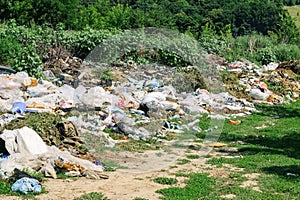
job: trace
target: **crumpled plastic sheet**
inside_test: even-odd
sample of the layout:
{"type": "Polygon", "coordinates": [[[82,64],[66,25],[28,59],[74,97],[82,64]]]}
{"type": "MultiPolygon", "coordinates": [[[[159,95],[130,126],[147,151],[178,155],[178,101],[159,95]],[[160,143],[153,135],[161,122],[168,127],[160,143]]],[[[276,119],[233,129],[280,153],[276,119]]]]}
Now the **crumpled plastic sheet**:
{"type": "MultiPolygon", "coordinates": [[[[1,169],[0,170],[0,179],[7,179],[8,177],[5,170],[1,169]]],[[[1,161],[0,160],[0,162],[1,162],[1,161]]]]}
{"type": "Polygon", "coordinates": [[[41,193],[42,189],[42,187],[39,182],[38,180],[32,178],[24,177],[15,182],[11,187],[12,191],[18,191],[24,194],[27,194],[29,192],[37,193],[41,193]]]}

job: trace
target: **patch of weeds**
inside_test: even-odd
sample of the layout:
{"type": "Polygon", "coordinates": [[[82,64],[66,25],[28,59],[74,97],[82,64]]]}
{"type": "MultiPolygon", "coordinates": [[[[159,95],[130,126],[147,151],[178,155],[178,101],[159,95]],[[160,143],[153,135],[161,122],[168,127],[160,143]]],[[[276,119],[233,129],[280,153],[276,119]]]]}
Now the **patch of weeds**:
{"type": "Polygon", "coordinates": [[[211,122],[210,118],[211,119],[209,115],[207,114],[203,114],[200,118],[199,116],[199,121],[200,119],[198,126],[199,124],[199,127],[203,130],[207,130],[210,126],[210,120],[211,122]]]}
{"type": "Polygon", "coordinates": [[[185,171],[181,170],[175,173],[173,174],[177,177],[189,177],[189,174],[185,171]]]}
{"type": "Polygon", "coordinates": [[[189,154],[185,156],[189,159],[196,159],[200,158],[200,155],[196,154],[189,154]]]}
{"type": "Polygon", "coordinates": [[[122,166],[118,164],[113,161],[103,161],[102,164],[106,167],[105,170],[106,171],[115,171],[117,169],[127,169],[127,167],[123,166],[122,166]]]}
{"type": "Polygon", "coordinates": [[[183,165],[191,162],[190,160],[186,159],[182,159],[178,160],[177,164],[179,165],[183,165]]]}
{"type": "Polygon", "coordinates": [[[78,177],[71,176],[67,175],[64,173],[57,173],[57,178],[60,179],[70,179],[74,181],[79,179],[78,178],[78,177]]]}
{"type": "Polygon", "coordinates": [[[152,145],[143,141],[131,140],[129,140],[126,142],[119,143],[115,146],[118,148],[126,151],[135,152],[143,153],[146,150],[157,150],[159,147],[155,145],[152,145]]]}
{"type": "Polygon", "coordinates": [[[186,145],[181,143],[175,142],[177,143],[173,143],[172,146],[176,148],[186,148],[186,145]]]}
{"type": "Polygon", "coordinates": [[[184,152],[187,153],[191,153],[191,149],[188,149],[184,152]]]}
{"type": "Polygon", "coordinates": [[[178,183],[178,180],[175,178],[160,177],[156,177],[158,178],[153,179],[154,182],[165,185],[172,185],[178,183]]]}
{"type": "Polygon", "coordinates": [[[270,193],[276,193],[283,194],[290,197],[289,198],[289,199],[293,199],[300,196],[300,178],[295,176],[289,176],[287,175],[283,176],[279,176],[275,174],[263,174],[259,177],[260,183],[259,185],[262,191],[270,193]]]}
{"type": "Polygon", "coordinates": [[[73,199],[76,200],[109,200],[109,198],[105,197],[104,194],[97,192],[90,192],[92,193],[85,194],[79,197],[73,199]]]}
{"type": "Polygon", "coordinates": [[[169,168],[171,169],[176,168],[178,168],[178,166],[170,166],[169,168]]]}
{"type": "Polygon", "coordinates": [[[181,200],[185,199],[192,200],[197,200],[209,195],[215,186],[215,181],[210,178],[209,178],[207,174],[203,174],[191,173],[193,174],[189,174],[189,180],[185,181],[187,185],[183,188],[176,187],[172,187],[158,190],[156,192],[161,194],[163,195],[162,199],[165,200],[181,200]]]}
{"type": "Polygon", "coordinates": [[[44,182],[45,177],[43,173],[29,170],[30,169],[25,168],[24,170],[23,168],[23,172],[24,172],[31,176],[31,177],[36,179],[42,182],[43,180],[44,182]]]}
{"type": "Polygon", "coordinates": [[[247,180],[247,178],[242,176],[242,173],[230,173],[228,178],[231,180],[234,180],[235,182],[241,184],[239,183],[243,183],[242,182],[247,180]]]}
{"type": "Polygon", "coordinates": [[[211,158],[213,156],[208,154],[203,157],[205,158],[211,158]]]}
{"type": "Polygon", "coordinates": [[[169,154],[172,154],[177,155],[179,154],[175,152],[170,148],[166,146],[162,146],[161,149],[165,152],[169,154]]]}
{"type": "Polygon", "coordinates": [[[111,138],[115,140],[123,140],[124,138],[124,134],[114,132],[112,129],[106,127],[103,131],[103,132],[108,133],[111,138]]]}
{"type": "Polygon", "coordinates": [[[137,197],[132,200],[147,200],[149,199],[137,197]]]}
{"type": "Polygon", "coordinates": [[[210,159],[206,162],[206,163],[214,165],[218,168],[221,168],[223,163],[221,159],[217,158],[212,158],[210,159]]]}
{"type": "Polygon", "coordinates": [[[159,152],[155,154],[157,157],[161,157],[163,154],[160,152],[159,152]]]}
{"type": "Polygon", "coordinates": [[[106,84],[106,85],[112,81],[113,77],[113,75],[109,68],[104,68],[101,67],[93,69],[92,73],[98,78],[100,79],[102,84],[106,84]]]}
{"type": "MultiPolygon", "coordinates": [[[[252,200],[259,199],[268,199],[272,200],[286,199],[296,199],[298,198],[293,198],[288,194],[280,194],[265,192],[258,192],[254,190],[251,188],[243,188],[239,186],[236,185],[232,186],[232,185],[229,187],[224,187],[219,188],[218,194],[220,195],[227,194],[231,194],[235,195],[235,198],[233,199],[254,199],[252,200]]],[[[208,199],[213,195],[211,195],[206,199],[208,199]]]]}
{"type": "Polygon", "coordinates": [[[180,135],[177,133],[169,133],[171,132],[167,133],[163,136],[161,135],[156,136],[156,138],[160,139],[164,139],[165,140],[170,141],[178,137],[180,135]]]}
{"type": "Polygon", "coordinates": [[[60,134],[56,126],[57,126],[58,123],[62,122],[62,118],[60,115],[56,115],[47,113],[32,113],[30,114],[26,114],[24,119],[20,119],[14,120],[7,125],[6,124],[5,129],[12,130],[21,128],[25,126],[26,126],[35,130],[48,145],[54,145],[52,144],[58,145],[61,143],[60,138],[59,139],[60,134]]]}
{"type": "Polygon", "coordinates": [[[196,132],[195,135],[197,138],[201,138],[204,139],[207,134],[206,132],[196,132]]]}
{"type": "Polygon", "coordinates": [[[201,139],[195,139],[194,142],[197,143],[203,143],[203,140],[201,139]]]}

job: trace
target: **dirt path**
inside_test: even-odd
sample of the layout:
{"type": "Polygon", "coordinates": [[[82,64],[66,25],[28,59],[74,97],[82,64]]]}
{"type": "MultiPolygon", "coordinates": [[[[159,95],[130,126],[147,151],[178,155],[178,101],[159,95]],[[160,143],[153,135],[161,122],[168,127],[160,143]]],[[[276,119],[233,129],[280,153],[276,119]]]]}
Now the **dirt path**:
{"type": "MultiPolygon", "coordinates": [[[[123,166],[126,169],[118,169],[113,172],[107,172],[109,179],[94,180],[85,178],[71,179],[49,179],[42,183],[48,193],[36,196],[37,199],[44,200],[69,200],[82,195],[83,194],[93,192],[101,192],[112,200],[131,200],[137,197],[140,197],[153,200],[158,199],[160,195],[154,192],[159,189],[169,187],[168,185],[164,185],[153,182],[152,179],[158,177],[175,177],[173,173],[184,170],[185,171],[199,171],[199,166],[205,164],[205,159],[198,159],[184,165],[177,165],[176,163],[178,159],[184,158],[186,148],[179,148],[174,149],[150,151],[143,153],[120,152],[110,151],[106,151],[103,155],[103,159],[107,160],[110,159],[119,165],[123,166]],[[170,166],[176,166],[176,168],[170,168],[170,166]]],[[[184,178],[180,177],[176,177],[179,181],[176,185],[172,185],[180,188],[184,186],[184,178]]],[[[0,199],[21,199],[17,197],[3,196],[0,195],[0,199]]]]}
{"type": "MultiPolygon", "coordinates": [[[[155,191],[159,189],[169,187],[168,185],[164,185],[153,182],[152,179],[159,177],[175,177],[174,173],[179,171],[194,172],[200,172],[205,164],[205,158],[198,159],[184,165],[176,165],[176,159],[184,158],[183,155],[172,160],[171,156],[173,154],[157,151],[149,151],[149,152],[141,154],[138,157],[137,154],[127,154],[127,160],[131,160],[131,162],[126,162],[127,169],[119,169],[114,172],[108,172],[110,178],[106,180],[93,180],[82,178],[75,181],[61,180],[54,180],[52,179],[44,183],[45,189],[50,192],[44,195],[40,195],[38,199],[71,199],[79,196],[85,193],[94,192],[101,192],[112,200],[131,200],[138,197],[154,200],[159,199],[159,195],[155,191]],[[135,156],[139,162],[137,162],[130,156],[135,156]],[[170,168],[170,166],[176,166],[176,168],[170,168]]],[[[176,177],[179,181],[177,185],[172,185],[176,187],[184,187],[184,177],[176,177]]]]}
{"type": "MultiPolygon", "coordinates": [[[[42,183],[48,193],[36,196],[36,199],[43,200],[71,200],[86,193],[95,192],[100,192],[112,200],[131,200],[137,197],[144,198],[151,200],[155,200],[159,199],[160,195],[154,191],[160,189],[170,187],[169,185],[163,185],[154,182],[153,179],[157,177],[172,177],[177,179],[179,182],[171,187],[185,187],[184,177],[176,177],[175,173],[181,172],[185,173],[198,172],[208,172],[211,176],[218,177],[226,177],[231,173],[228,169],[212,167],[211,165],[206,164],[207,158],[201,157],[197,159],[191,159],[191,162],[181,165],[177,163],[179,159],[186,158],[186,152],[193,154],[199,154],[199,151],[193,150],[189,150],[185,148],[178,148],[178,149],[150,151],[143,153],[117,152],[105,152],[106,159],[110,158],[114,158],[114,161],[127,169],[118,169],[113,172],[107,172],[109,179],[94,180],[85,178],[71,179],[49,179],[42,183]]],[[[9,200],[22,199],[17,197],[5,196],[0,195],[0,199],[5,199],[9,200]]],[[[211,155],[215,155],[212,151],[211,155]]]]}

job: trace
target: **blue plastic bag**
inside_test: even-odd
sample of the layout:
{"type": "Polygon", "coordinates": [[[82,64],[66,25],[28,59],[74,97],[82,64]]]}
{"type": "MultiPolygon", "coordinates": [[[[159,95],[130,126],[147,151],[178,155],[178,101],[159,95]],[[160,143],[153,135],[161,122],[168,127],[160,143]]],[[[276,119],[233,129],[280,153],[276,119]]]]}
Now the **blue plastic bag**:
{"type": "Polygon", "coordinates": [[[29,192],[37,193],[41,193],[42,189],[42,187],[39,182],[38,180],[32,178],[24,177],[15,182],[11,187],[12,191],[18,191],[24,194],[27,194],[29,192]]]}
{"type": "Polygon", "coordinates": [[[26,110],[26,103],[24,102],[15,102],[12,107],[12,111],[13,113],[17,113],[24,114],[26,110]]]}

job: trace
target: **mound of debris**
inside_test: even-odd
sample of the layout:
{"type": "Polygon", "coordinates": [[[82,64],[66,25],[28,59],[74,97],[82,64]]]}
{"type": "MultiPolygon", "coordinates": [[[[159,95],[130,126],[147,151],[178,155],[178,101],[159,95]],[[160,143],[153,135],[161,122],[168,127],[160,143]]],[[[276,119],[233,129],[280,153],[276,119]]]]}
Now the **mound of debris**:
{"type": "Polygon", "coordinates": [[[44,173],[47,176],[55,178],[57,173],[64,173],[74,176],[84,176],[94,178],[108,178],[103,172],[103,165],[97,165],[96,158],[83,148],[85,143],[83,134],[91,134],[100,138],[98,142],[107,147],[113,147],[118,142],[110,137],[108,132],[113,132],[134,140],[141,140],[160,139],[168,133],[180,133],[186,128],[196,131],[200,131],[198,125],[199,117],[205,114],[213,114],[220,118],[248,115],[256,111],[253,103],[263,103],[276,104],[299,98],[300,85],[299,80],[299,62],[275,63],[260,67],[244,59],[229,63],[220,58],[211,56],[212,60],[203,69],[196,66],[178,69],[156,64],[150,65],[138,65],[132,61],[114,65],[86,63],[68,56],[57,56],[55,52],[46,59],[45,69],[54,73],[54,77],[63,77],[63,80],[68,80],[68,84],[62,82],[58,85],[55,78],[50,81],[34,79],[24,72],[0,75],[0,132],[0,149],[2,154],[0,165],[4,175],[10,173],[16,168],[20,170],[27,168],[44,173]],[[218,88],[212,87],[213,83],[222,80],[218,88]],[[69,84],[76,79],[78,84],[69,84]],[[186,121],[187,125],[181,122],[186,121]]]}

